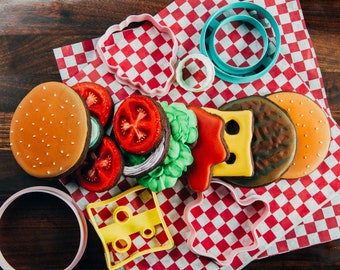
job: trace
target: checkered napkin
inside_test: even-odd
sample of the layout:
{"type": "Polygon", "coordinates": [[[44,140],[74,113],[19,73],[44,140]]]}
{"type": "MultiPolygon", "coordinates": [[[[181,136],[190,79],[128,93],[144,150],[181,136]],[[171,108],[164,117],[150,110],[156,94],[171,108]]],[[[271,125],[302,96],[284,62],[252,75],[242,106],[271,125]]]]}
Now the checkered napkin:
{"type": "MultiPolygon", "coordinates": [[[[236,188],[236,193],[241,199],[257,194],[270,205],[270,213],[267,219],[258,226],[257,232],[259,245],[257,249],[247,252],[240,252],[234,259],[228,268],[234,269],[241,268],[256,259],[339,238],[340,204],[336,202],[340,191],[340,146],[340,128],[331,117],[321,75],[309,35],[305,25],[299,0],[260,0],[254,2],[265,7],[275,18],[279,24],[282,35],[281,53],[275,66],[265,76],[251,83],[241,84],[231,84],[216,78],[212,86],[208,91],[198,93],[186,92],[174,82],[169,92],[162,100],[217,108],[228,101],[255,94],[263,95],[276,91],[295,91],[304,94],[312,99],[324,109],[330,123],[332,138],[328,155],[318,169],[309,175],[298,180],[281,180],[267,186],[253,189],[236,188]]],[[[186,242],[189,232],[182,218],[184,207],[197,197],[187,188],[187,184],[182,178],[173,188],[162,191],[157,196],[167,224],[175,242],[175,248],[168,251],[161,251],[141,257],[129,263],[126,267],[136,269],[146,268],[189,269],[206,267],[219,268],[216,264],[209,259],[197,256],[188,249],[186,242]]],[[[80,81],[92,81],[101,84],[111,92],[114,102],[118,102],[135,91],[117,82],[114,75],[107,72],[105,65],[97,57],[94,49],[97,39],[93,39],[55,49],[54,51],[59,70],[63,81],[71,86],[80,81]]],[[[231,1],[191,1],[175,1],[156,15],[155,19],[170,28],[175,34],[179,44],[177,56],[181,59],[190,53],[199,53],[200,32],[205,22],[211,14],[231,1]]],[[[90,202],[106,199],[136,185],[136,180],[129,178],[122,178],[116,186],[107,192],[101,193],[88,192],[73,182],[63,183],[82,210],[90,202]]],[[[134,41],[130,41],[129,49],[134,50],[134,41]]],[[[243,225],[235,223],[234,228],[243,225]]]]}

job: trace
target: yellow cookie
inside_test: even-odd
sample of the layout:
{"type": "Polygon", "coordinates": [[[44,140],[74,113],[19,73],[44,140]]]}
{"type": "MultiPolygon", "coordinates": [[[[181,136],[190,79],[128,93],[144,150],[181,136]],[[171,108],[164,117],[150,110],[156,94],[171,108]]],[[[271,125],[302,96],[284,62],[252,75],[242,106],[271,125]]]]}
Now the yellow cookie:
{"type": "Polygon", "coordinates": [[[254,175],[254,167],[251,149],[251,143],[253,135],[253,114],[251,110],[233,111],[223,111],[216,109],[208,108],[204,107],[203,109],[212,114],[220,116],[224,120],[225,124],[224,139],[227,144],[230,154],[229,158],[224,162],[222,162],[214,166],[213,172],[213,176],[217,177],[236,176],[243,176],[248,177],[254,175]]]}
{"type": "Polygon", "coordinates": [[[295,157],[291,166],[282,176],[282,178],[292,179],[306,176],[316,169],[322,162],[328,153],[331,136],[329,123],[325,114],[321,107],[320,107],[309,98],[301,94],[293,92],[279,92],[267,96],[267,98],[277,104],[287,112],[295,126],[297,135],[297,149],[295,157]]]}

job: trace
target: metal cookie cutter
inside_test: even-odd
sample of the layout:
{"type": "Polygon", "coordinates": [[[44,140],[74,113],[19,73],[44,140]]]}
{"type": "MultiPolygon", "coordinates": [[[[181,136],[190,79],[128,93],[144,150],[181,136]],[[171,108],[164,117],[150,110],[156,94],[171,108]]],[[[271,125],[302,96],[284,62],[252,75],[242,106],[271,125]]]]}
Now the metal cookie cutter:
{"type": "Polygon", "coordinates": [[[196,254],[212,258],[218,265],[229,265],[239,253],[250,251],[259,247],[257,232],[256,231],[259,225],[265,220],[269,213],[269,204],[261,199],[259,195],[253,195],[243,199],[238,198],[234,188],[230,185],[218,179],[212,179],[210,187],[206,191],[199,193],[197,199],[191,202],[185,207],[183,216],[184,220],[189,228],[190,232],[187,242],[189,249],[196,254]]]}
{"type": "MultiPolygon", "coordinates": [[[[60,199],[66,203],[71,209],[74,213],[78,222],[80,231],[80,241],[78,250],[73,260],[70,265],[65,268],[65,270],[72,270],[77,264],[80,260],[85,250],[87,244],[88,230],[86,220],[82,211],[78,207],[77,205],[69,195],[57,189],[52,187],[42,186],[33,186],[35,187],[30,187],[22,190],[14,194],[6,200],[0,208],[0,219],[5,211],[9,205],[19,197],[25,194],[30,193],[37,192],[46,193],[54,196],[60,199]]],[[[0,268],[7,270],[15,270],[5,259],[3,255],[0,250],[0,268]]]]}
{"type": "Polygon", "coordinates": [[[174,244],[173,240],[162,216],[156,194],[141,186],[136,186],[108,200],[91,203],[87,206],[87,210],[90,220],[102,242],[104,249],[106,262],[108,269],[115,269],[123,266],[130,261],[138,257],[149,253],[172,248],[174,244]]]}
{"type": "Polygon", "coordinates": [[[269,12],[259,5],[249,2],[237,2],[228,5],[222,8],[209,17],[202,30],[200,41],[200,49],[201,53],[210,58],[213,62],[215,66],[216,76],[226,81],[234,83],[245,83],[253,81],[261,77],[269,71],[276,62],[280,51],[281,40],[280,31],[277,23],[273,16],[269,12]],[[223,29],[224,25],[225,26],[237,22],[251,25],[260,35],[263,41],[262,55],[255,62],[244,67],[231,65],[227,63],[218,55],[216,47],[216,38],[218,31],[223,29]],[[262,21],[257,17],[262,17],[269,22],[271,29],[275,36],[275,42],[270,40],[265,27],[263,26],[262,21]],[[237,14],[226,16],[227,12],[240,9],[250,10],[259,14],[258,16],[251,15],[251,11],[247,14],[237,14]]]}

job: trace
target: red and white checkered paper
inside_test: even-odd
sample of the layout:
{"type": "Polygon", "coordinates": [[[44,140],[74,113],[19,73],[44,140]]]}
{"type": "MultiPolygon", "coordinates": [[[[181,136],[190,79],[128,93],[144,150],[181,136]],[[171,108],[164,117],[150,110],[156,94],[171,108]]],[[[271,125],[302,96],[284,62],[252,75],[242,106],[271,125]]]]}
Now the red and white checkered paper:
{"type": "MultiPolygon", "coordinates": [[[[270,204],[270,216],[258,226],[259,247],[255,250],[238,254],[228,268],[232,269],[245,267],[252,260],[332,240],[339,238],[340,204],[336,202],[340,191],[340,132],[339,127],[331,117],[320,71],[312,44],[304,20],[299,0],[255,0],[254,2],[263,6],[272,14],[278,22],[282,33],[282,42],[281,53],[275,66],[265,76],[251,83],[241,84],[231,84],[216,78],[212,87],[205,92],[198,93],[186,92],[174,82],[168,94],[162,100],[217,108],[231,100],[255,94],[263,95],[276,91],[296,91],[304,94],[311,98],[324,109],[330,123],[332,138],[328,155],[318,169],[309,175],[297,180],[280,180],[267,186],[253,189],[236,188],[237,195],[242,198],[257,194],[270,204]]],[[[188,189],[185,179],[181,179],[173,188],[167,189],[157,194],[164,217],[175,242],[175,246],[172,250],[158,252],[141,257],[128,264],[128,268],[139,269],[143,268],[192,269],[205,266],[214,269],[217,265],[209,259],[197,256],[188,249],[186,242],[189,232],[182,218],[184,207],[197,196],[188,189]]],[[[94,49],[97,39],[93,39],[55,49],[55,55],[62,80],[71,86],[80,81],[91,81],[99,83],[111,91],[114,102],[124,99],[135,91],[116,82],[114,75],[109,73],[103,64],[97,57],[94,49]]],[[[174,2],[156,15],[154,19],[171,28],[179,43],[178,59],[182,59],[189,53],[198,53],[200,32],[205,22],[214,11],[233,1],[181,1],[174,2]]],[[[130,178],[122,178],[116,186],[106,193],[93,193],[80,188],[75,182],[63,183],[82,210],[90,202],[106,199],[123,191],[136,184],[135,180],[130,178]]],[[[134,46],[132,41],[129,48],[133,50],[134,46]]]]}

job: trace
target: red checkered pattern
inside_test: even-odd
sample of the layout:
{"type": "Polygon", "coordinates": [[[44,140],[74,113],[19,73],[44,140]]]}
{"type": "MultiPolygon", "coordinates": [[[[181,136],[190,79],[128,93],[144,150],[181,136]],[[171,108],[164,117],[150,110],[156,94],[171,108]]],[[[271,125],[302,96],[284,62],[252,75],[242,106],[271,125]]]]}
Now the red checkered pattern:
{"type": "MultiPolygon", "coordinates": [[[[211,88],[204,92],[198,93],[186,92],[175,83],[171,87],[169,94],[161,99],[171,102],[177,101],[200,106],[218,107],[231,100],[245,96],[256,94],[264,95],[278,90],[295,91],[306,94],[318,103],[326,111],[331,127],[332,139],[328,156],[315,172],[298,180],[281,180],[265,187],[250,189],[238,188],[237,193],[240,198],[257,194],[270,204],[270,216],[258,226],[259,248],[250,252],[243,252],[236,256],[230,266],[231,269],[241,268],[256,258],[275,254],[317,243],[336,239],[336,233],[329,233],[331,226],[333,231],[334,219],[322,217],[320,223],[313,214],[324,210],[323,205],[336,196],[340,188],[339,176],[340,172],[340,133],[339,128],[329,114],[329,110],[320,72],[310,38],[303,19],[303,15],[298,0],[260,0],[255,2],[263,6],[274,15],[280,25],[282,36],[281,54],[275,66],[262,78],[254,82],[240,85],[227,83],[216,78],[211,88]],[[315,225],[315,233],[309,228],[303,237],[303,229],[310,223],[315,225]],[[320,239],[311,241],[309,235],[319,234],[320,239]]],[[[145,256],[128,264],[129,268],[138,269],[157,268],[178,269],[189,268],[216,267],[215,263],[203,257],[198,257],[188,250],[186,239],[189,233],[182,216],[185,205],[194,199],[195,195],[188,191],[185,181],[179,181],[174,188],[158,193],[158,198],[167,224],[174,239],[176,247],[170,251],[159,252],[145,256]]],[[[198,53],[200,32],[205,22],[212,13],[226,4],[226,1],[175,1],[155,16],[156,20],[170,27],[175,34],[179,44],[178,58],[183,58],[189,53],[198,53]]],[[[118,83],[112,74],[108,74],[102,62],[95,57],[95,52],[84,48],[83,43],[79,43],[54,50],[63,81],[71,85],[80,81],[94,81],[108,88],[115,102],[125,98],[135,91],[118,83]],[[75,55],[88,53],[89,62],[82,59],[78,63],[75,55]],[[70,52],[72,47],[73,56],[70,52]],[[77,74],[76,69],[80,70],[77,74]]],[[[73,182],[64,184],[80,207],[84,208],[88,203],[114,195],[136,184],[134,179],[123,179],[111,191],[101,194],[94,194],[81,189],[73,182]]],[[[337,217],[340,213],[336,210],[333,216],[337,217]]],[[[333,200],[329,207],[335,209],[333,200]]],[[[234,227],[238,225],[236,221],[234,227]]]]}
{"type": "Polygon", "coordinates": [[[194,89],[197,89],[201,87],[206,84],[207,74],[208,73],[207,68],[201,60],[197,59],[193,59],[191,58],[184,63],[184,66],[182,70],[182,78],[185,83],[185,84],[194,89]]]}
{"type": "Polygon", "coordinates": [[[63,81],[75,75],[85,67],[89,64],[88,63],[96,59],[97,56],[94,50],[96,43],[98,39],[97,38],[92,40],[88,40],[74,44],[65,46],[60,48],[53,49],[60,75],[63,81]]]}
{"type": "Polygon", "coordinates": [[[275,255],[279,253],[285,253],[294,250],[325,242],[334,240],[339,238],[340,234],[340,211],[339,196],[335,196],[332,201],[331,201],[317,211],[311,216],[304,219],[304,222],[295,227],[295,228],[285,235],[285,237],[275,243],[275,245],[271,245],[268,249],[259,256],[259,258],[263,258],[269,256],[275,255]]]}
{"type": "Polygon", "coordinates": [[[238,67],[246,67],[251,66],[257,63],[261,57],[263,53],[267,53],[263,49],[264,41],[260,35],[259,31],[255,31],[253,26],[246,24],[238,22],[235,22],[222,26],[216,33],[215,38],[215,48],[218,55],[221,60],[231,66],[238,67]]]}

